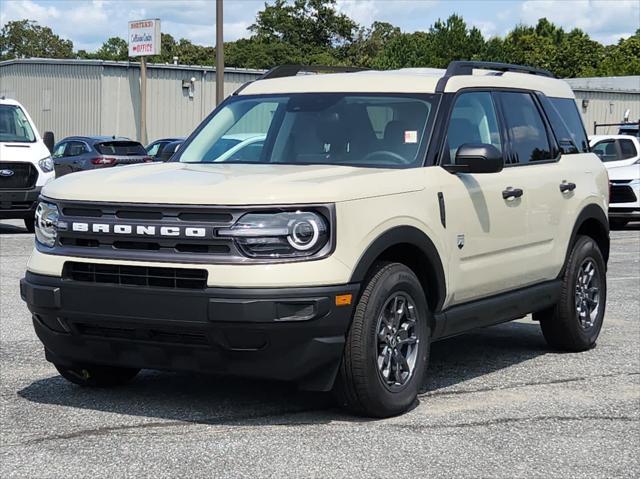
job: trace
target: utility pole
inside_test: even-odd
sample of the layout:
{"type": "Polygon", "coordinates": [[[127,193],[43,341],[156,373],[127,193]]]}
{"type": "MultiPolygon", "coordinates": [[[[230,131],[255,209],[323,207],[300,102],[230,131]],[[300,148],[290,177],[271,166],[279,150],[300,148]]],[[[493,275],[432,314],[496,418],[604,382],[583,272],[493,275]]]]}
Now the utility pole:
{"type": "Polygon", "coordinates": [[[216,0],[216,49],[215,47],[216,55],[216,105],[220,104],[224,98],[224,55],[223,32],[223,0],[216,0]]]}
{"type": "Polygon", "coordinates": [[[143,145],[147,145],[147,129],[146,125],[147,113],[147,72],[146,57],[141,55],[140,60],[140,73],[141,77],[140,82],[140,140],[143,145]]]}

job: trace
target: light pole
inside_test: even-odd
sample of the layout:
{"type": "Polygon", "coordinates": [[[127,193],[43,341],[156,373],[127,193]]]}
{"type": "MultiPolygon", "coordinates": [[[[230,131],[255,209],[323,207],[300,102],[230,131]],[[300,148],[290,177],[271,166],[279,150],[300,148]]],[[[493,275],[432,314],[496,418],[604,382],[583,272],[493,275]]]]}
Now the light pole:
{"type": "Polygon", "coordinates": [[[216,46],[215,50],[216,54],[216,104],[220,104],[224,98],[224,55],[223,32],[223,0],[216,0],[216,46]]]}

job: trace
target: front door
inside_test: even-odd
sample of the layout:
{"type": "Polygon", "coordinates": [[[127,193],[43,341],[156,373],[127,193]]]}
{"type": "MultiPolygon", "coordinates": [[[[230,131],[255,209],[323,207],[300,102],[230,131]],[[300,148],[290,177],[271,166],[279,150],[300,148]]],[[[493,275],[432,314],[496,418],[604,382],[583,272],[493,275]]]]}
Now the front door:
{"type": "MultiPolygon", "coordinates": [[[[528,246],[527,229],[527,198],[523,175],[518,169],[508,167],[497,173],[471,174],[457,174],[442,178],[446,183],[443,187],[447,213],[446,230],[453,252],[449,260],[450,286],[452,293],[451,304],[463,303],[523,286],[522,259],[528,246]]],[[[493,96],[490,92],[472,91],[459,94],[455,100],[449,122],[443,161],[454,163],[457,150],[464,143],[477,143],[491,144],[506,155],[505,141],[493,96]]]]}

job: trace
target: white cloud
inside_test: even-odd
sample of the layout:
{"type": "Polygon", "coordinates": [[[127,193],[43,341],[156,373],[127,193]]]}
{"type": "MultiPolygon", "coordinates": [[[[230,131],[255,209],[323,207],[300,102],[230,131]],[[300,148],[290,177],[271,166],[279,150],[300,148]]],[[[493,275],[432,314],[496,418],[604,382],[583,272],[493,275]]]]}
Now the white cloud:
{"type": "Polygon", "coordinates": [[[527,24],[535,24],[539,18],[545,17],[550,21],[559,25],[566,29],[579,28],[583,30],[596,40],[606,43],[614,43],[621,37],[632,35],[639,26],[640,22],[640,3],[636,0],[617,0],[613,1],[593,0],[529,0],[522,3],[520,10],[520,20],[527,24]]]}

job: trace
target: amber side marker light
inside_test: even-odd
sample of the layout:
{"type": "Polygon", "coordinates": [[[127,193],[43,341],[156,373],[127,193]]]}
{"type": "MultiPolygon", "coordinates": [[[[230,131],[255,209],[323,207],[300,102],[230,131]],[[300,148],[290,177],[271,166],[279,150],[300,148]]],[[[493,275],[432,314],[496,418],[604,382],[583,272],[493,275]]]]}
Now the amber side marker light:
{"type": "Polygon", "coordinates": [[[337,306],[343,306],[350,305],[352,301],[352,294],[344,294],[342,295],[336,295],[335,300],[336,307],[337,306]]]}

